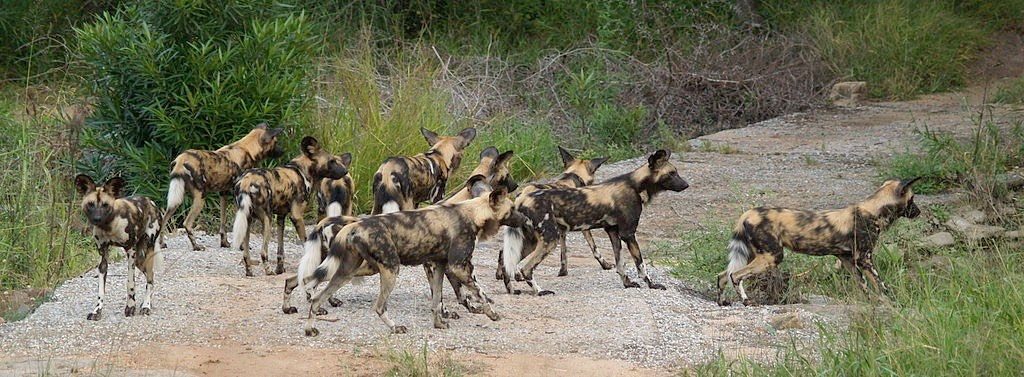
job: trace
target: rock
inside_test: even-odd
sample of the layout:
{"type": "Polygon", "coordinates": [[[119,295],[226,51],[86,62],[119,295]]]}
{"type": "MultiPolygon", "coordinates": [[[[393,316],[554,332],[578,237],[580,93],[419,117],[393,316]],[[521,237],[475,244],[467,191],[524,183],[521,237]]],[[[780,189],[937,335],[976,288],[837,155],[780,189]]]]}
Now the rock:
{"type": "Polygon", "coordinates": [[[944,247],[953,245],[956,242],[952,234],[948,232],[940,232],[934,234],[927,237],[923,240],[923,246],[930,247],[944,247]]]}
{"type": "Polygon", "coordinates": [[[834,84],[830,91],[829,98],[830,102],[837,106],[857,106],[867,96],[867,83],[862,81],[855,81],[853,82],[841,82],[834,84]]]}
{"type": "Polygon", "coordinates": [[[969,240],[974,241],[978,241],[1002,236],[1005,232],[1004,228],[998,226],[980,225],[975,224],[963,232],[964,236],[969,240]]]}
{"type": "Polygon", "coordinates": [[[967,220],[971,222],[976,224],[985,223],[987,216],[984,211],[976,210],[972,210],[964,213],[963,217],[967,220]]]}
{"type": "Polygon", "coordinates": [[[1002,237],[1008,239],[1017,240],[1022,238],[1022,231],[1020,230],[1017,230],[1013,231],[1008,231],[1004,233],[1003,233],[1002,237]]]}
{"type": "Polygon", "coordinates": [[[775,316],[768,321],[771,326],[777,330],[799,329],[804,327],[804,323],[798,314],[792,312],[788,312],[775,316]]]}
{"type": "Polygon", "coordinates": [[[945,223],[946,227],[959,233],[964,233],[971,227],[976,225],[963,217],[956,215],[954,215],[945,223]]]}

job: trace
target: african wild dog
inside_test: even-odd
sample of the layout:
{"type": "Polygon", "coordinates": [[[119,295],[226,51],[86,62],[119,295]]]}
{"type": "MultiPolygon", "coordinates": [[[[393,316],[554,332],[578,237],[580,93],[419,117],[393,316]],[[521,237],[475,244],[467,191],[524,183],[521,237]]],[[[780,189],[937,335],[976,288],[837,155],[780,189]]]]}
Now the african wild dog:
{"type": "MultiPolygon", "coordinates": [[[[277,142],[277,137],[283,130],[279,128],[268,129],[266,123],[261,123],[241,139],[215,151],[197,150],[185,150],[171,162],[170,173],[171,179],[168,191],[166,212],[163,221],[170,221],[177,208],[182,204],[186,191],[192,195],[192,206],[183,225],[194,250],[204,250],[204,247],[197,242],[193,233],[193,226],[205,203],[204,195],[208,193],[219,193],[220,201],[220,220],[219,231],[221,247],[230,247],[224,229],[227,198],[232,189],[236,178],[245,170],[253,167],[262,159],[280,157],[283,153],[277,142]]],[[[165,244],[161,235],[161,245],[165,244]]],[[[160,224],[163,230],[165,224],[160,224]]]]}
{"type": "Polygon", "coordinates": [[[447,328],[449,324],[442,318],[441,305],[442,272],[446,271],[455,275],[475,301],[481,303],[482,311],[493,321],[501,317],[492,310],[486,296],[481,292],[473,275],[472,256],[477,240],[491,236],[503,225],[519,226],[525,219],[514,208],[506,189],[500,188],[483,196],[458,203],[433,205],[422,209],[371,216],[343,227],[331,244],[329,255],[310,277],[303,279],[302,286],[314,287],[321,282],[330,281],[324,289],[311,297],[309,315],[305,332],[308,337],[320,333],[313,326],[315,310],[323,300],[355,276],[375,272],[380,275],[380,293],[374,304],[375,311],[393,333],[406,333],[406,327],[395,325],[386,313],[387,300],[395,285],[400,266],[429,265],[427,277],[430,284],[433,323],[436,328],[447,328]]]}
{"type": "MultiPolygon", "coordinates": [[[[570,152],[559,146],[558,150],[564,166],[564,172],[556,180],[550,183],[531,183],[524,186],[522,191],[517,196],[515,202],[518,209],[528,195],[539,190],[558,188],[572,188],[586,186],[592,184],[597,170],[609,158],[605,157],[588,160],[576,159],[570,152]]],[[[611,269],[613,265],[603,259],[597,248],[590,230],[582,230],[583,235],[591,250],[594,257],[605,270],[611,269]]],[[[567,248],[564,234],[560,240],[561,251],[560,258],[561,267],[558,276],[567,276],[567,248]]],[[[525,250],[532,250],[537,243],[532,233],[520,233],[519,237],[523,239],[525,250]]],[[[502,268],[503,252],[499,250],[498,257],[498,265],[495,276],[497,280],[504,280],[504,269],[502,268]]],[[[518,229],[504,228],[506,236],[510,232],[518,232],[518,229]]]]}
{"type": "Polygon", "coordinates": [[[873,249],[881,233],[900,217],[915,218],[921,213],[915,203],[911,186],[918,178],[900,181],[892,180],[886,182],[873,194],[864,201],[837,210],[818,212],[797,209],[759,207],[747,211],[738,220],[729,243],[729,263],[727,269],[718,275],[718,303],[724,306],[730,303],[724,299],[725,285],[731,282],[745,305],[756,305],[754,301],[748,298],[743,287],[743,280],[753,274],[757,274],[782,263],[784,247],[796,253],[815,255],[835,255],[851,274],[855,276],[861,288],[867,293],[867,284],[865,280],[869,280],[876,290],[887,290],[874,267],[872,260],[873,249]]]}
{"type": "Polygon", "coordinates": [[[680,192],[688,187],[687,182],[678,174],[677,169],[670,161],[670,151],[659,150],[648,158],[647,163],[633,171],[608,180],[599,184],[577,188],[559,188],[537,191],[526,196],[517,208],[528,220],[518,231],[506,233],[503,266],[505,270],[504,282],[508,292],[512,293],[510,279],[520,272],[535,295],[546,295],[554,292],[541,290],[533,278],[533,270],[550,252],[558,241],[567,231],[602,228],[609,234],[618,273],[625,287],[640,287],[626,276],[621,251],[621,241],[625,241],[634,260],[639,275],[651,289],[666,289],[663,285],[653,282],[647,273],[635,235],[643,207],[657,194],[666,190],[680,192]],[[519,235],[531,231],[538,244],[531,251],[523,247],[525,237],[519,235]],[[520,258],[529,253],[521,264],[520,258]]]}
{"type": "MultiPolygon", "coordinates": [[[[505,187],[509,192],[513,192],[518,188],[518,184],[514,181],[510,174],[509,165],[514,154],[513,150],[499,154],[498,150],[494,147],[490,146],[481,151],[478,164],[470,174],[470,178],[479,175],[483,177],[480,183],[485,184],[491,187],[505,187]]],[[[473,189],[473,185],[464,185],[462,188],[444,198],[438,203],[456,203],[478,197],[472,193],[473,189]]]]}
{"type": "MultiPolygon", "coordinates": [[[[352,200],[354,192],[354,186],[353,181],[350,175],[346,173],[346,175],[339,179],[323,179],[319,182],[317,194],[318,206],[318,213],[321,220],[325,217],[353,216],[353,209],[352,200]]],[[[351,153],[345,153],[339,156],[339,157],[346,170],[350,169],[352,158],[351,153]]]]}
{"type": "Polygon", "coordinates": [[[161,218],[159,211],[153,201],[145,197],[137,196],[121,198],[125,182],[121,177],[110,178],[101,186],[97,186],[91,177],[85,174],[76,176],[75,183],[78,191],[83,197],[81,205],[98,246],[100,256],[97,304],[91,313],[86,318],[90,320],[99,320],[102,312],[108,268],[108,251],[111,246],[123,247],[128,259],[127,301],[125,308],[125,317],[136,315],[135,286],[135,269],[138,268],[146,277],[146,291],[138,314],[149,315],[151,311],[151,301],[154,290],[154,275],[161,262],[162,257],[156,243],[160,232],[161,218]]]}
{"type": "Polygon", "coordinates": [[[284,273],[283,250],[284,223],[286,216],[290,219],[297,232],[300,242],[306,238],[303,215],[307,207],[307,201],[313,182],[323,178],[338,179],[346,175],[347,171],[340,158],[327,152],[314,137],[307,136],[301,140],[301,153],[283,166],[271,169],[251,169],[243,173],[236,182],[234,191],[238,208],[235,218],[233,228],[235,243],[243,252],[243,262],[247,276],[253,276],[250,268],[249,251],[249,223],[254,216],[262,221],[263,229],[263,240],[261,252],[261,260],[268,275],[284,273]],[[268,251],[271,226],[271,216],[276,214],[278,222],[278,250],[276,270],[272,271],[268,263],[268,251]]]}
{"type": "Polygon", "coordinates": [[[476,130],[472,128],[463,129],[457,136],[440,136],[422,127],[421,132],[431,147],[427,152],[410,157],[391,157],[382,164],[374,175],[372,186],[374,201],[373,214],[387,213],[415,208],[418,203],[424,201],[435,203],[442,199],[448,177],[460,165],[462,152],[476,136],[476,130]]]}

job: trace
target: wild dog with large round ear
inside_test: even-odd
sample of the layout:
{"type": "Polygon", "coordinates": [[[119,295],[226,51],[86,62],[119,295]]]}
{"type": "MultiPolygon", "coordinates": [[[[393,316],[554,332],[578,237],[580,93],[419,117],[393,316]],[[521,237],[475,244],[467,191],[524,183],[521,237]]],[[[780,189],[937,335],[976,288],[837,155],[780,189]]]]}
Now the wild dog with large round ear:
{"type": "MultiPolygon", "coordinates": [[[[347,174],[339,179],[334,179],[324,178],[317,184],[318,188],[317,194],[318,206],[318,213],[321,220],[325,217],[350,216],[354,216],[352,200],[355,190],[354,184],[351,175],[347,174]]],[[[345,153],[339,156],[341,162],[346,168],[350,170],[352,159],[351,153],[345,153]]]]}
{"type": "Polygon", "coordinates": [[[447,181],[451,173],[459,167],[463,151],[477,135],[475,128],[466,128],[454,136],[441,136],[425,128],[421,128],[421,133],[431,147],[427,152],[409,157],[391,157],[382,164],[374,175],[372,186],[374,198],[374,205],[371,215],[413,209],[421,202],[438,203],[443,197],[447,181]]]}
{"type": "MultiPolygon", "coordinates": [[[[187,235],[194,250],[205,250],[194,237],[193,226],[204,206],[207,193],[219,193],[220,203],[219,231],[221,247],[229,247],[224,227],[226,217],[227,199],[231,192],[235,180],[244,170],[254,167],[264,158],[276,158],[284,153],[276,141],[283,129],[279,128],[268,128],[267,123],[261,123],[239,140],[213,151],[189,149],[183,152],[172,161],[170,169],[170,180],[167,198],[167,207],[164,217],[165,221],[170,221],[178,207],[184,202],[185,193],[192,196],[192,206],[183,224],[187,235]]],[[[166,225],[162,223],[161,230],[166,225]]]]}
{"type": "Polygon", "coordinates": [[[503,251],[504,282],[508,293],[521,292],[511,288],[510,278],[519,273],[530,286],[532,295],[545,295],[553,292],[540,289],[533,277],[534,268],[553,250],[555,243],[569,230],[585,230],[601,228],[608,232],[616,262],[617,271],[626,289],[640,286],[626,276],[621,251],[624,240],[634,260],[639,275],[651,289],[666,289],[663,285],[656,283],[649,277],[635,236],[644,204],[660,193],[666,191],[680,192],[688,188],[688,183],[678,174],[678,170],[670,161],[671,151],[659,150],[649,157],[648,162],[635,170],[598,184],[576,188],[559,188],[537,191],[524,197],[516,208],[530,221],[520,228],[532,233],[532,238],[537,240],[533,249],[523,248],[522,238],[506,239],[506,246],[503,251]]]}
{"type": "Polygon", "coordinates": [[[313,183],[323,178],[339,179],[347,175],[348,171],[340,156],[333,155],[324,150],[318,140],[307,135],[301,142],[301,153],[283,166],[272,169],[251,169],[243,173],[236,182],[234,191],[238,208],[235,218],[233,229],[236,244],[243,252],[243,262],[247,276],[253,276],[249,256],[249,223],[254,217],[260,219],[263,225],[263,242],[261,252],[261,260],[267,275],[284,273],[284,261],[283,237],[285,218],[290,219],[297,232],[300,244],[306,239],[305,224],[303,218],[313,183]],[[268,262],[268,252],[272,215],[277,215],[278,242],[277,268],[272,270],[268,262]]]}
{"type": "Polygon", "coordinates": [[[97,243],[100,256],[97,302],[93,310],[86,317],[90,320],[97,320],[101,318],[108,271],[108,254],[110,246],[123,247],[128,260],[127,301],[124,311],[126,318],[135,315],[137,310],[142,315],[150,315],[152,306],[152,296],[155,289],[154,276],[162,258],[156,244],[161,228],[161,217],[155,203],[146,197],[136,196],[123,198],[125,180],[119,177],[111,178],[98,187],[90,176],[81,174],[75,177],[75,185],[82,198],[80,205],[97,243]],[[146,277],[147,285],[140,309],[136,307],[135,288],[135,269],[140,270],[146,277]]]}
{"type": "Polygon", "coordinates": [[[867,282],[871,282],[876,291],[885,292],[887,288],[873,265],[872,254],[880,234],[901,217],[914,218],[920,214],[920,210],[914,202],[914,195],[911,187],[919,178],[887,181],[869,197],[863,201],[841,209],[821,212],[779,207],[759,207],[747,211],[738,219],[728,246],[729,254],[729,263],[725,271],[718,275],[718,303],[725,306],[730,303],[723,297],[726,284],[732,284],[745,305],[756,305],[754,301],[747,297],[743,284],[744,279],[773,267],[782,261],[784,248],[797,253],[813,255],[835,255],[841,263],[855,278],[862,289],[867,292],[867,282]]]}

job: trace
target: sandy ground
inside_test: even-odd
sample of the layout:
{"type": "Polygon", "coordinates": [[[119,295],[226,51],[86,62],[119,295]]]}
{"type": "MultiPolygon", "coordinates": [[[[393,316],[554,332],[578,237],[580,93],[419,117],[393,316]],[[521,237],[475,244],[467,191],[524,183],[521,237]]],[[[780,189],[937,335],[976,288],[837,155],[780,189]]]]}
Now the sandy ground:
{"type": "MultiPolygon", "coordinates": [[[[128,318],[123,316],[125,263],[112,264],[104,318],[97,323],[84,320],[93,303],[97,272],[91,271],[62,285],[26,320],[0,325],[0,375],[21,375],[93,373],[124,375],[277,375],[284,371],[309,375],[377,375],[388,369],[387,353],[392,349],[437,350],[468,366],[468,374],[507,376],[542,375],[664,375],[698,364],[720,352],[770,362],[790,342],[810,347],[817,336],[815,322],[827,326],[844,326],[844,307],[826,304],[722,308],[692,292],[690,283],[673,279],[660,267],[652,267],[654,279],[667,285],[669,290],[623,289],[614,271],[603,271],[586,253],[580,235],[570,236],[570,276],[557,278],[557,257],[553,254],[537,272],[541,283],[557,295],[544,297],[506,295],[493,277],[498,239],[480,244],[475,257],[478,278],[503,318],[497,323],[457,308],[462,318],[451,322],[450,330],[432,329],[427,302],[428,291],[421,267],[404,267],[389,306],[393,320],[410,328],[409,334],[389,335],[370,307],[377,285],[374,278],[362,285],[343,288],[336,296],[344,301],[319,323],[320,337],[304,338],[300,316],[280,313],[282,276],[244,278],[239,251],[214,247],[215,237],[201,237],[208,251],[193,253],[183,235],[169,237],[165,268],[159,273],[153,316],[128,318]],[[779,316],[797,316],[804,325],[794,329],[776,330],[768,322],[779,316]]],[[[691,187],[684,192],[663,194],[646,208],[640,227],[641,247],[647,252],[652,242],[675,242],[681,232],[711,222],[730,222],[748,206],[767,203],[822,209],[842,206],[870,195],[878,181],[875,164],[893,154],[914,148],[916,126],[965,134],[972,128],[961,106],[965,100],[977,104],[977,91],[939,95],[901,103],[878,103],[854,109],[835,109],[786,116],[743,128],[704,136],[690,143],[712,142],[721,152],[680,152],[673,156],[691,187]]],[[[644,158],[607,165],[598,174],[601,180],[640,166],[644,158]]],[[[290,272],[301,254],[298,244],[292,239],[286,245],[290,272]]],[[[600,249],[610,258],[610,249],[601,232],[596,232],[600,249]]]]}

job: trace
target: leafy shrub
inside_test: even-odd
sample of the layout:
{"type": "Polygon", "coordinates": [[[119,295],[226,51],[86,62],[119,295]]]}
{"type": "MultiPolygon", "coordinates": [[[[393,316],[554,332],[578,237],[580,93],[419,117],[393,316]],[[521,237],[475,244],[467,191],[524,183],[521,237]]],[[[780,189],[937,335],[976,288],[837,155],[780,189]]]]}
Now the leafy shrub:
{"type": "Polygon", "coordinates": [[[95,98],[95,111],[88,120],[84,140],[90,152],[83,161],[107,166],[82,167],[94,171],[117,171],[126,176],[136,191],[158,200],[164,199],[169,161],[184,149],[215,149],[239,138],[260,122],[287,127],[290,131],[283,140],[284,145],[297,149],[292,140],[301,137],[302,130],[296,124],[308,101],[309,76],[319,42],[305,16],[286,4],[267,0],[234,0],[226,2],[184,2],[161,0],[123,6],[113,13],[105,13],[94,22],[77,29],[77,51],[86,69],[86,87],[95,98]]]}
{"type": "Polygon", "coordinates": [[[0,79],[13,79],[22,78],[36,81],[50,70],[66,63],[66,37],[72,32],[72,27],[90,18],[96,13],[112,8],[117,0],[6,0],[0,8],[0,79]]]}

